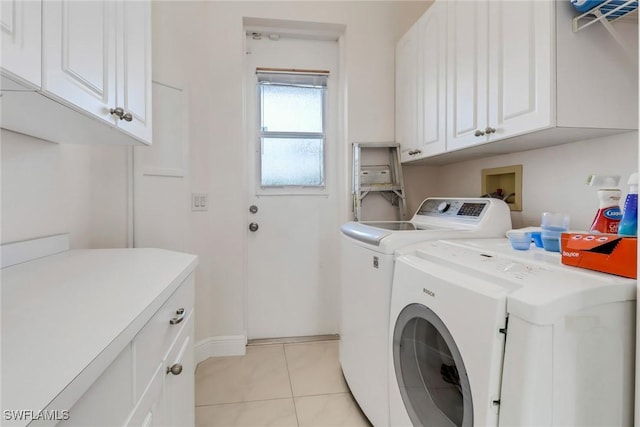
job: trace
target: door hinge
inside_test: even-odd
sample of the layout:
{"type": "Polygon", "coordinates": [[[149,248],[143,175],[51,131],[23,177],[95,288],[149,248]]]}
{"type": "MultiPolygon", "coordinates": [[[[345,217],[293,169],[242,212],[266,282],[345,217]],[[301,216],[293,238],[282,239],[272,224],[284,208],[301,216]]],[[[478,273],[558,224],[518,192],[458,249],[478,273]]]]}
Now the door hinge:
{"type": "Polygon", "coordinates": [[[500,401],[499,399],[497,400],[493,400],[492,402],[494,406],[498,406],[500,405],[500,401]]]}

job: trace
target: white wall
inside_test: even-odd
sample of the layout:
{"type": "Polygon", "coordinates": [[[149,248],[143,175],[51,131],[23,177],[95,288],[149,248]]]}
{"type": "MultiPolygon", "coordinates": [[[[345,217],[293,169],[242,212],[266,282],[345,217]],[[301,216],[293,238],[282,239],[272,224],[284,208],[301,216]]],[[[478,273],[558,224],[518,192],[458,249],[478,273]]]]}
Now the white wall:
{"type": "Polygon", "coordinates": [[[437,167],[404,167],[405,179],[409,181],[408,186],[412,205],[415,209],[420,201],[427,196],[479,197],[481,192],[481,169],[519,164],[523,164],[523,212],[512,212],[512,219],[514,228],[539,225],[541,213],[545,211],[562,211],[570,214],[571,218],[570,228],[577,230],[584,230],[589,228],[598,207],[596,190],[586,185],[587,176],[591,174],[616,174],[622,176],[621,185],[623,201],[627,191],[626,182],[632,172],[638,171],[638,132],[631,132],[614,136],[583,141],[547,148],[468,161],[437,167]]]}
{"type": "MultiPolygon", "coordinates": [[[[155,45],[153,53],[164,57],[154,60],[154,77],[162,80],[179,79],[182,70],[189,99],[190,168],[191,191],[209,193],[210,211],[191,215],[192,250],[201,257],[196,276],[196,343],[213,337],[236,336],[245,334],[244,294],[244,264],[247,223],[244,123],[243,50],[243,17],[339,24],[346,25],[344,60],[346,78],[348,111],[344,112],[346,127],[342,142],[347,153],[353,141],[392,141],[394,137],[394,57],[395,41],[426,9],[428,2],[378,1],[328,2],[324,1],[262,2],[247,2],[218,1],[214,2],[154,2],[154,25],[164,25],[178,41],[161,34],[154,36],[154,43],[163,43],[169,52],[181,49],[182,64],[177,65],[171,61],[163,46],[155,45]]],[[[346,219],[350,212],[349,183],[343,183],[344,201],[341,217],[346,219]]],[[[342,169],[347,170],[349,160],[345,157],[342,169]]]]}
{"type": "Polygon", "coordinates": [[[4,130],[0,130],[2,179],[1,192],[2,197],[1,242],[5,243],[65,232],[71,233],[71,248],[84,248],[125,247],[127,243],[127,148],[122,146],[112,147],[84,145],[60,145],[4,130]]]}

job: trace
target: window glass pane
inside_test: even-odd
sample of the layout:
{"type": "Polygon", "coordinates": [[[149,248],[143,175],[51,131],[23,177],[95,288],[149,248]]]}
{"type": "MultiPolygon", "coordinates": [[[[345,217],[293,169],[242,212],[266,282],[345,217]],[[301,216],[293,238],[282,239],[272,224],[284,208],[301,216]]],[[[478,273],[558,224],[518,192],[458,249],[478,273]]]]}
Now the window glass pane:
{"type": "Polygon", "coordinates": [[[322,98],[323,88],[302,87],[273,85],[261,85],[262,109],[262,121],[261,126],[263,132],[323,132],[322,121],[323,105],[322,98]]]}
{"type": "Polygon", "coordinates": [[[323,157],[323,139],[319,138],[262,138],[261,171],[261,186],[324,186],[323,157]]]}

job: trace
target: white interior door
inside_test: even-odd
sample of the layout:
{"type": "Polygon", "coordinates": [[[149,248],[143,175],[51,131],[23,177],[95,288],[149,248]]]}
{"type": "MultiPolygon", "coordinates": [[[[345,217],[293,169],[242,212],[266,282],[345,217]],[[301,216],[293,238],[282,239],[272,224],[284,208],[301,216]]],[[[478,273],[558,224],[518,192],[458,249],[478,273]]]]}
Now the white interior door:
{"type": "MultiPolygon", "coordinates": [[[[338,41],[314,40],[269,36],[263,33],[260,37],[247,36],[246,49],[248,163],[247,208],[246,308],[247,312],[247,334],[249,339],[328,334],[337,332],[339,312],[337,278],[339,214],[336,175],[338,102],[338,41]],[[322,70],[330,71],[324,96],[324,123],[325,135],[322,159],[324,185],[301,185],[265,186],[265,179],[261,178],[261,168],[265,168],[261,135],[261,105],[255,68],[322,70]],[[258,227],[254,232],[249,229],[250,222],[258,227]]],[[[296,169],[296,163],[289,161],[281,165],[284,171],[296,169]]],[[[298,108],[288,101],[284,109],[295,115],[298,108]]]]}

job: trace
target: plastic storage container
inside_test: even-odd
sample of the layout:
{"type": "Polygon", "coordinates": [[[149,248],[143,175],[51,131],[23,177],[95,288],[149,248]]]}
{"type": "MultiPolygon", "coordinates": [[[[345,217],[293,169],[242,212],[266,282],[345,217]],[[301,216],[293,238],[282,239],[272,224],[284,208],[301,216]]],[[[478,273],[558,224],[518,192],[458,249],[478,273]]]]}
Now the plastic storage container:
{"type": "Polygon", "coordinates": [[[556,252],[560,252],[560,239],[562,232],[567,231],[569,224],[569,215],[562,213],[543,212],[541,220],[541,225],[542,229],[541,236],[543,247],[546,251],[556,252]]]}
{"type": "Polygon", "coordinates": [[[513,249],[520,250],[528,250],[530,247],[532,239],[531,232],[524,232],[510,231],[508,235],[509,240],[513,249]]]}

